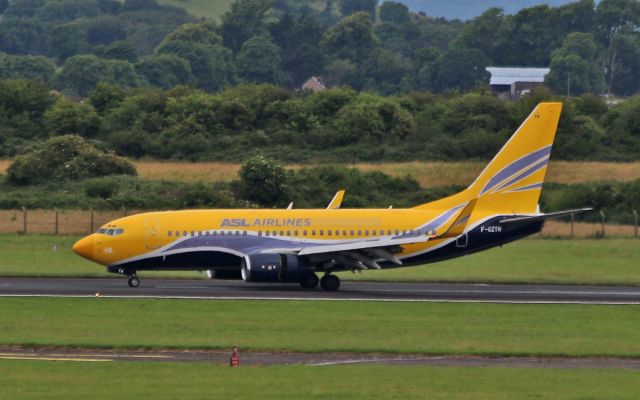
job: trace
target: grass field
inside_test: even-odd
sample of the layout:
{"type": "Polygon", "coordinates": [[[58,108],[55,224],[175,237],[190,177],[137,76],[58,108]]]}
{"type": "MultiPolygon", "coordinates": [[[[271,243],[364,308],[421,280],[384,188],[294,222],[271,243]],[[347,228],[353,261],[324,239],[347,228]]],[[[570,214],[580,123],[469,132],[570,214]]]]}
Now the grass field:
{"type": "Polygon", "coordinates": [[[58,298],[0,298],[0,345],[73,346],[119,348],[189,348],[228,349],[235,344],[246,350],[282,350],[312,352],[377,352],[435,354],[580,356],[640,356],[640,306],[532,305],[454,303],[316,302],[284,301],[215,301],[89,298],[80,299],[58,298]]]}
{"type": "Polygon", "coordinates": [[[230,5],[236,0],[159,0],[158,3],[165,5],[170,5],[184,8],[192,15],[200,17],[210,17],[218,19],[230,8],[230,5]]]}
{"type": "MultiPolygon", "coordinates": [[[[516,242],[505,246],[465,257],[425,266],[381,271],[366,271],[362,274],[341,273],[342,279],[417,281],[553,283],[640,285],[640,241],[635,239],[577,240],[549,240],[533,238],[516,242]]],[[[77,237],[37,235],[0,235],[0,276],[45,276],[98,277],[115,276],[104,272],[104,268],[75,255],[70,249],[77,237]]],[[[197,278],[204,276],[196,272],[174,273],[142,272],[141,277],[157,277],[164,276],[197,278]]]]}
{"type": "MultiPolygon", "coordinates": [[[[425,188],[446,185],[469,185],[485,166],[487,162],[405,162],[403,163],[383,163],[379,164],[363,163],[348,165],[364,171],[378,170],[393,176],[412,176],[425,188]]],[[[134,163],[140,175],[144,178],[194,182],[198,181],[209,182],[228,181],[236,179],[241,164],[219,163],[186,163],[141,161],[134,163]]],[[[558,161],[550,163],[546,182],[565,183],[592,182],[613,180],[622,181],[634,180],[640,178],[640,162],[628,163],[598,162],[575,162],[558,161]]],[[[0,160],[0,173],[4,173],[10,164],[10,160],[0,160]]],[[[292,165],[288,168],[300,168],[302,165],[292,165]]],[[[314,165],[304,165],[309,168],[314,165]]]]}
{"type": "MultiPolygon", "coordinates": [[[[393,176],[413,176],[424,188],[446,185],[469,185],[485,166],[486,162],[406,162],[404,163],[382,163],[378,164],[364,163],[349,165],[364,171],[380,171],[393,176]]],[[[612,180],[627,181],[640,178],[640,162],[630,163],[586,162],[570,162],[559,161],[551,162],[546,182],[565,183],[592,182],[612,180]]],[[[159,179],[183,181],[203,181],[207,182],[226,181],[237,179],[237,174],[240,168],[240,164],[216,163],[173,163],[151,162],[135,162],[141,176],[151,179],[159,179]]],[[[302,165],[293,165],[289,168],[300,168],[302,165]]]]}
{"type": "Polygon", "coordinates": [[[249,399],[427,399],[467,400],[472,399],[508,400],[515,399],[636,399],[640,380],[640,374],[630,370],[579,370],[476,368],[406,367],[363,365],[319,367],[290,366],[256,367],[235,369],[211,364],[145,363],[143,369],[141,363],[86,363],[19,361],[0,361],[0,398],[5,399],[103,399],[215,399],[226,398],[249,399]]]}

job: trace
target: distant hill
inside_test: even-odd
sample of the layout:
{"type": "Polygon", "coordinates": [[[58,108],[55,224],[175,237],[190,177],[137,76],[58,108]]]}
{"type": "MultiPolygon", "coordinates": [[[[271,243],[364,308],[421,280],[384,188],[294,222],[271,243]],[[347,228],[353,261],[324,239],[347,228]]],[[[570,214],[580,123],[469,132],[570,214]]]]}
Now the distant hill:
{"type": "Polygon", "coordinates": [[[537,5],[544,4],[551,6],[558,6],[572,2],[576,0],[449,0],[445,1],[441,0],[396,0],[408,5],[412,11],[422,11],[431,16],[442,17],[449,19],[459,19],[464,20],[471,19],[481,14],[489,8],[494,7],[503,8],[507,14],[511,14],[515,13],[521,9],[537,5]]]}

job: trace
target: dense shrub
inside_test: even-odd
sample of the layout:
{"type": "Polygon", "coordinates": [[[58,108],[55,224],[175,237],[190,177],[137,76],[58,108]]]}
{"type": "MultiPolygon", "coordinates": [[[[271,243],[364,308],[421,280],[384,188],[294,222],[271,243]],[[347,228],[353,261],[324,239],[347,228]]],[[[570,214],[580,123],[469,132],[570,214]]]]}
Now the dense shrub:
{"type": "Polygon", "coordinates": [[[71,135],[67,135],[51,139],[38,148],[31,152],[17,157],[8,170],[8,181],[17,185],[26,185],[52,181],[75,180],[101,176],[125,174],[130,175],[136,175],[135,167],[127,161],[112,154],[101,151],[80,137],[71,135]]]}

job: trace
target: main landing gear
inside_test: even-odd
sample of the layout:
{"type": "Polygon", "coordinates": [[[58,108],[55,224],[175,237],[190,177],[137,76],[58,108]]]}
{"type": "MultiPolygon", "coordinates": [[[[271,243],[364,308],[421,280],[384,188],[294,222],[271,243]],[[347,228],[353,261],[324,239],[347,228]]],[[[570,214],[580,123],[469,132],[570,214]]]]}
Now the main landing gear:
{"type": "Polygon", "coordinates": [[[340,280],[337,276],[327,273],[320,280],[316,274],[311,274],[300,282],[301,287],[307,289],[314,289],[320,284],[321,288],[326,291],[337,291],[340,286],[340,280]]]}
{"type": "Polygon", "coordinates": [[[136,274],[132,274],[134,275],[131,275],[128,281],[128,283],[129,287],[136,288],[140,286],[140,281],[136,274]]]}
{"type": "Polygon", "coordinates": [[[300,283],[301,287],[307,289],[313,289],[317,287],[319,283],[319,279],[316,274],[312,273],[311,274],[301,280],[300,283]]]}
{"type": "Polygon", "coordinates": [[[336,291],[339,289],[340,285],[340,279],[336,276],[328,273],[324,275],[320,281],[320,285],[324,291],[336,291]]]}

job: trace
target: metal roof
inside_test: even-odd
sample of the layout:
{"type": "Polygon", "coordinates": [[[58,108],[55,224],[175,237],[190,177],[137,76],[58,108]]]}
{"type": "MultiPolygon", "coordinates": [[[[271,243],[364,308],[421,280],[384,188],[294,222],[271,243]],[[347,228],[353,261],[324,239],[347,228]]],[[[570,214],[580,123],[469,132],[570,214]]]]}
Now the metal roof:
{"type": "Polygon", "coordinates": [[[515,68],[493,67],[487,67],[486,70],[491,74],[490,85],[510,85],[516,82],[530,82],[543,83],[545,77],[549,72],[551,68],[515,68]]]}

